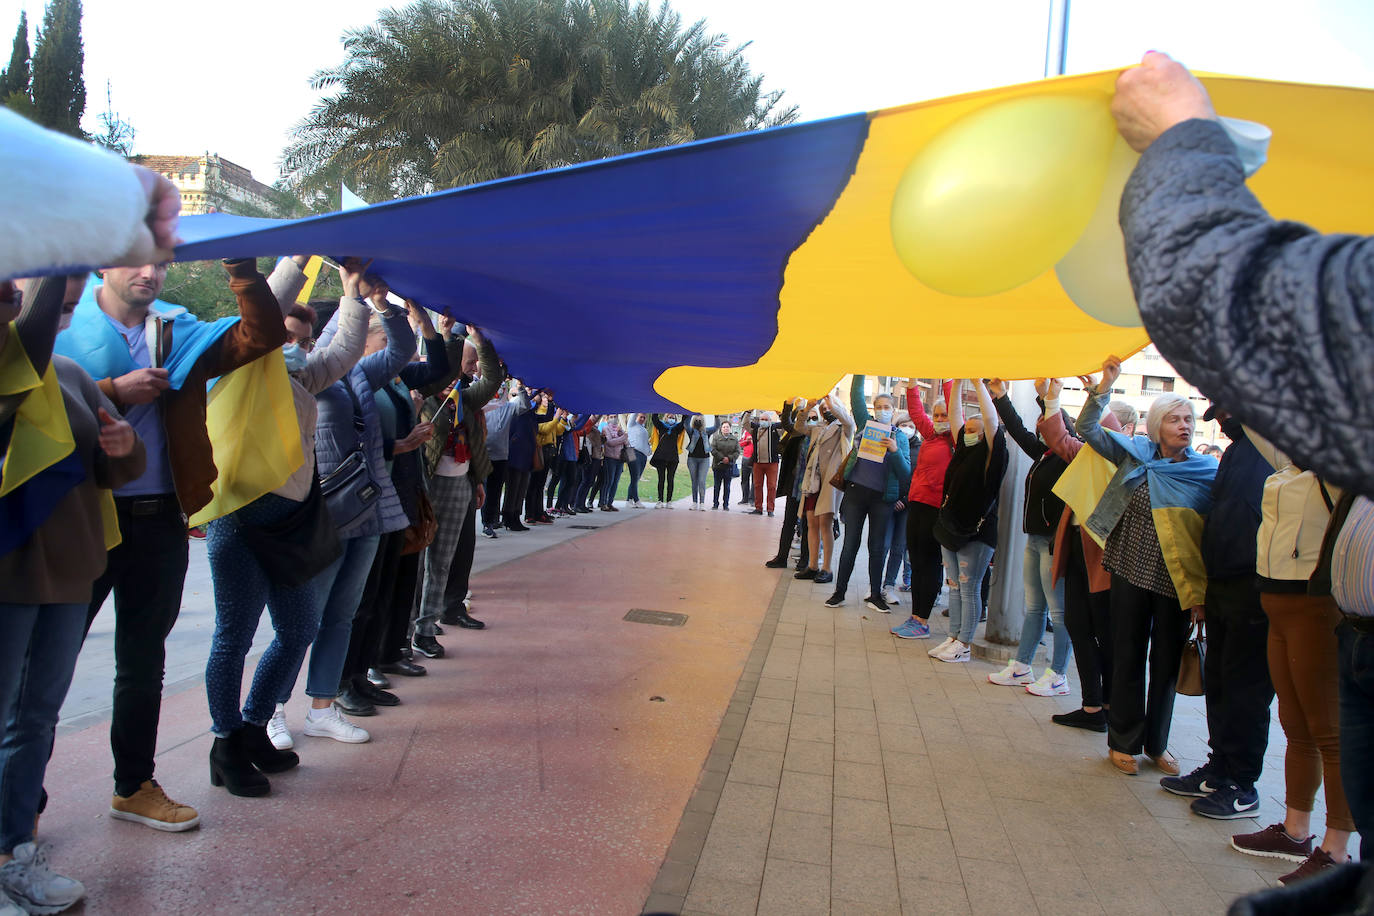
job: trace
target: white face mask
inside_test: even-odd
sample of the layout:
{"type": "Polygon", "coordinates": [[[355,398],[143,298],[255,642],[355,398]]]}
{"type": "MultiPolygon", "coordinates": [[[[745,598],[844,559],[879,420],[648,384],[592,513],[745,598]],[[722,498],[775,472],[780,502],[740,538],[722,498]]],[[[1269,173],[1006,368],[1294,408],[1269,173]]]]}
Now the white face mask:
{"type": "Polygon", "coordinates": [[[963,434],[963,441],[966,447],[970,447],[975,446],[981,442],[983,437],[981,433],[971,433],[966,430],[963,434]]]}
{"type": "Polygon", "coordinates": [[[61,315],[58,326],[58,332],[63,331],[69,328],[73,319],[74,312],[68,312],[64,311],[61,315]]]}
{"type": "Polygon", "coordinates": [[[936,433],[941,434],[948,433],[950,429],[950,425],[947,419],[940,421],[934,421],[933,425],[936,433]]]}

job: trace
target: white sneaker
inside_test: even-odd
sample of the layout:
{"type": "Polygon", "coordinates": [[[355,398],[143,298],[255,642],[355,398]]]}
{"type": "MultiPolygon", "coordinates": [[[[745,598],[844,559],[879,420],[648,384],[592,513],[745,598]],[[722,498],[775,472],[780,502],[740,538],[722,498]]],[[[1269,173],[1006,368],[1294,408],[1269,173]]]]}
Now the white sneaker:
{"type": "Polygon", "coordinates": [[[332,705],[324,709],[309,709],[305,720],[304,734],[308,736],[332,738],[343,743],[356,744],[365,743],[371,739],[368,732],[350,722],[342,716],[336,706],[332,705]]]}
{"type": "Polygon", "coordinates": [[[1034,682],[1034,675],[1031,666],[1023,664],[1013,659],[1008,665],[998,672],[988,675],[988,681],[993,684],[1001,686],[1009,686],[1026,685],[1034,682]]]}
{"type": "Polygon", "coordinates": [[[55,914],[67,909],[84,896],[85,888],[79,881],[53,872],[49,866],[46,845],[31,841],[14,846],[11,860],[0,866],[0,906],[12,901],[23,912],[38,914],[55,914]]]}
{"type": "Polygon", "coordinates": [[[283,704],[277,704],[273,715],[267,724],[266,729],[268,737],[275,748],[279,750],[288,750],[293,748],[294,742],[286,722],[283,704]]]}
{"type": "Polygon", "coordinates": [[[670,510],[674,508],[674,504],[670,502],[665,502],[663,505],[664,508],[670,510]]]}
{"type": "Polygon", "coordinates": [[[971,657],[971,652],[969,646],[957,640],[953,640],[950,645],[935,656],[938,660],[946,662],[955,663],[968,662],[971,657]]]}
{"type": "Polygon", "coordinates": [[[946,637],[942,642],[932,648],[928,652],[928,656],[933,657],[938,657],[939,654],[951,645],[957,641],[951,637],[946,637]]]}
{"type": "Polygon", "coordinates": [[[883,589],[882,595],[886,603],[890,605],[897,605],[901,603],[899,594],[894,587],[888,586],[883,589]]]}
{"type": "Polygon", "coordinates": [[[1070,691],[1066,676],[1051,669],[1047,668],[1042,674],[1040,678],[1026,686],[1026,691],[1034,695],[1046,697],[1068,695],[1070,691]]]}

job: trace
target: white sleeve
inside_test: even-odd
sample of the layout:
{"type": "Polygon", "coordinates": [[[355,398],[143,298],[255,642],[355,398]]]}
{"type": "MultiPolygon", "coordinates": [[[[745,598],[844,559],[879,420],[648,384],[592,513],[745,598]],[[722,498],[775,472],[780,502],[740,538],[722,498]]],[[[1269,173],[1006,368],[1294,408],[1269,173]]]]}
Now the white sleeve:
{"type": "Polygon", "coordinates": [[[114,262],[133,248],[148,211],[148,198],[132,166],[118,156],[87,143],[45,129],[8,110],[0,109],[0,177],[6,190],[0,198],[0,278],[20,277],[67,267],[77,268],[96,267],[114,262]]]}

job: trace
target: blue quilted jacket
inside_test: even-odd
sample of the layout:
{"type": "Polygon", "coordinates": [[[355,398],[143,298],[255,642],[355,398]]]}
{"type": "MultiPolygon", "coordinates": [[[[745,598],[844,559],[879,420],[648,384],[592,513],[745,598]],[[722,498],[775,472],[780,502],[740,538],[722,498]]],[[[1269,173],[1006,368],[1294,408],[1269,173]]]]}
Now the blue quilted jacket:
{"type": "Polygon", "coordinates": [[[1374,498],[1374,238],[1349,235],[1324,235],[1300,223],[1273,220],[1246,187],[1240,160],[1223,129],[1211,120],[1189,120],[1166,131],[1143,154],[1126,187],[1120,212],[1130,274],[1144,324],[1158,349],[1185,378],[1304,467],[1337,484],[1374,498]]]}

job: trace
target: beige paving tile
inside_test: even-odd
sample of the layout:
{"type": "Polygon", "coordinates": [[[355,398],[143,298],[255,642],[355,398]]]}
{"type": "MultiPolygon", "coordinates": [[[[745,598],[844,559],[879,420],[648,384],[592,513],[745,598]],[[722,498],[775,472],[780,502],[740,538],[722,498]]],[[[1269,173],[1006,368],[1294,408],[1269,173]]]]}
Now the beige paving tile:
{"type": "Polygon", "coordinates": [[[833,743],[835,739],[835,718],[823,716],[795,714],[791,720],[791,738],[797,740],[826,742],[833,743]]]}
{"type": "Polygon", "coordinates": [[[682,911],[682,916],[697,914],[704,916],[735,916],[754,912],[758,904],[760,884],[724,880],[700,875],[693,880],[682,911]]]}
{"type": "Polygon", "coordinates": [[[831,913],[830,898],[830,870],[828,865],[816,865],[770,858],[766,868],[757,910],[758,916],[827,916],[831,913]]]}
{"type": "Polygon", "coordinates": [[[891,830],[887,803],[863,799],[837,797],[833,801],[833,829],[836,843],[848,843],[878,846],[891,849],[891,830]]]}
{"type": "Polygon", "coordinates": [[[836,688],[834,702],[835,707],[862,709],[872,709],[874,702],[874,694],[868,685],[857,687],[848,687],[836,688]]]}
{"type": "Polygon", "coordinates": [[[895,862],[898,874],[900,890],[904,899],[915,899],[919,897],[924,886],[932,882],[958,884],[962,890],[963,879],[958,860],[955,854],[952,839],[946,830],[906,826],[894,824],[892,828],[895,862]]]}
{"type": "Polygon", "coordinates": [[[756,691],[756,698],[763,697],[782,699],[791,699],[794,695],[796,688],[796,680],[786,680],[769,677],[760,677],[756,691]]]}
{"type": "Polygon", "coordinates": [[[858,708],[837,706],[835,716],[837,730],[872,735],[878,735],[878,725],[875,712],[871,706],[867,708],[858,708]]]}
{"type": "Polygon", "coordinates": [[[751,706],[750,713],[750,718],[779,723],[788,723],[792,715],[793,700],[756,696],[751,706]]]}
{"type": "Polygon", "coordinates": [[[739,748],[752,748],[782,752],[786,748],[789,730],[788,724],[784,723],[755,720],[747,723],[739,738],[739,748]]]}
{"type": "Polygon", "coordinates": [[[699,859],[693,879],[693,889],[705,878],[757,886],[762,878],[768,843],[770,823],[741,826],[722,825],[719,821],[713,825],[699,859]]]}
{"type": "Polygon", "coordinates": [[[882,750],[925,755],[927,751],[926,743],[923,737],[923,728],[915,725],[884,724],[878,731],[882,750]]]}
{"type": "Polygon", "coordinates": [[[802,689],[798,691],[794,699],[793,712],[798,714],[823,716],[833,718],[837,701],[835,695],[831,692],[816,692],[811,690],[808,683],[803,683],[802,689]]]}
{"type": "Polygon", "coordinates": [[[944,830],[948,828],[947,818],[938,791],[932,786],[903,786],[888,779],[888,805],[891,824],[944,830]]]}
{"type": "Polygon", "coordinates": [[[784,758],[784,770],[821,774],[828,777],[833,774],[834,764],[834,747],[833,743],[800,739],[794,730],[790,735],[784,758]]]}
{"type": "Polygon", "coordinates": [[[777,808],[787,810],[829,815],[832,808],[833,783],[830,775],[799,772],[783,769],[777,801],[777,808]]]}
{"type": "Polygon", "coordinates": [[[882,748],[878,735],[840,730],[836,732],[835,759],[874,765],[880,765],[882,761],[882,748]]]}
{"type": "Polygon", "coordinates": [[[932,883],[920,888],[918,892],[910,894],[904,893],[902,897],[902,916],[957,916],[971,912],[967,896],[963,884],[932,883]]]}
{"type": "Polygon", "coordinates": [[[889,785],[912,786],[927,786],[933,779],[933,771],[928,757],[923,754],[915,754],[884,750],[882,757],[886,780],[889,785]]]}
{"type": "MultiPolygon", "coordinates": [[[[873,764],[837,759],[835,764],[834,783],[834,792],[835,796],[857,798],[885,802],[887,798],[887,787],[881,763],[873,764]]],[[[837,758],[841,757],[840,749],[845,746],[845,742],[841,741],[836,744],[837,758]]]]}
{"type": "Polygon", "coordinates": [[[770,859],[780,859],[829,866],[831,862],[831,847],[832,843],[831,820],[829,814],[817,814],[779,809],[775,814],[767,854],[770,859]]]}
{"type": "Polygon", "coordinates": [[[777,787],[782,770],[784,755],[782,751],[761,750],[757,748],[740,746],[736,751],[727,779],[727,786],[732,782],[747,783],[755,785],[777,787]]]}
{"type": "MultiPolygon", "coordinates": [[[[901,902],[891,848],[882,848],[843,841],[837,837],[834,845],[831,876],[832,901],[851,901],[900,911],[901,902]]],[[[837,912],[847,912],[835,903],[831,906],[837,912]]]]}
{"type": "Polygon", "coordinates": [[[1015,852],[997,814],[965,811],[946,802],[945,813],[956,852],[962,858],[986,859],[1015,862],[1015,852]]]}
{"type": "Polygon", "coordinates": [[[776,790],[770,787],[727,780],[721,791],[721,795],[713,821],[712,826],[723,823],[738,826],[747,826],[770,823],[776,799],[776,790]]]}
{"type": "Polygon", "coordinates": [[[1001,914],[1018,911],[1032,905],[1032,895],[1017,861],[977,859],[961,857],[959,862],[971,911],[975,914],[1001,914]]]}

